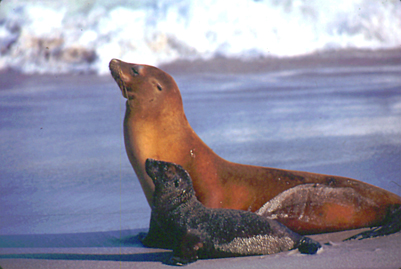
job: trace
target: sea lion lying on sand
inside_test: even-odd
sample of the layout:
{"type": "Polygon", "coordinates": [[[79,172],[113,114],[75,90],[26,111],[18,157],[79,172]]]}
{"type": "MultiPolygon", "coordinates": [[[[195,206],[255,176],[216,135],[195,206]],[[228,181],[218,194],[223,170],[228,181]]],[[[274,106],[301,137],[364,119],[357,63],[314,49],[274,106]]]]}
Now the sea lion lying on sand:
{"type": "Polygon", "coordinates": [[[277,221],[259,216],[253,212],[229,209],[215,209],[207,208],[198,201],[194,192],[190,175],[180,166],[172,163],[146,159],[146,171],[155,184],[155,191],[153,195],[151,225],[155,225],[164,231],[163,233],[172,244],[173,254],[173,260],[177,265],[195,261],[199,258],[212,258],[255,255],[265,255],[298,248],[301,253],[314,255],[321,246],[318,242],[293,232],[277,221]]]}
{"type": "MultiPolygon", "coordinates": [[[[139,180],[148,201],[151,206],[154,187],[152,180],[146,173],[144,164],[147,158],[161,159],[181,165],[191,176],[198,200],[207,207],[239,209],[252,211],[267,217],[273,217],[292,230],[301,234],[309,234],[347,230],[365,227],[380,226],[380,232],[373,230],[362,235],[368,237],[392,233],[401,229],[401,220],[400,213],[401,197],[382,189],[360,181],[344,177],[239,164],[224,160],[212,151],[196,134],[189,124],[184,113],[180,92],[174,80],[170,75],[155,67],[128,63],[113,58],[109,66],[113,77],[119,86],[123,96],[127,99],[124,123],[124,135],[127,154],[139,180]]],[[[153,228],[150,233],[158,229],[153,228]]]]}

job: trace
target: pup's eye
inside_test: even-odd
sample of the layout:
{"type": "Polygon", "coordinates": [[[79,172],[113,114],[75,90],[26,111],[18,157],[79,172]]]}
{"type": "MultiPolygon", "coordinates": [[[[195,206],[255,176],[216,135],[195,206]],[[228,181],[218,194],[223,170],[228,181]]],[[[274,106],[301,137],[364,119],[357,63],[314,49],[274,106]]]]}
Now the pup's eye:
{"type": "Polygon", "coordinates": [[[139,73],[134,67],[130,68],[132,69],[133,73],[135,76],[139,75],[139,73]]]}
{"type": "Polygon", "coordinates": [[[175,180],[174,184],[177,189],[179,186],[180,180],[175,180]]]}
{"type": "Polygon", "coordinates": [[[162,87],[158,84],[157,83],[157,87],[159,91],[162,91],[162,87]]]}

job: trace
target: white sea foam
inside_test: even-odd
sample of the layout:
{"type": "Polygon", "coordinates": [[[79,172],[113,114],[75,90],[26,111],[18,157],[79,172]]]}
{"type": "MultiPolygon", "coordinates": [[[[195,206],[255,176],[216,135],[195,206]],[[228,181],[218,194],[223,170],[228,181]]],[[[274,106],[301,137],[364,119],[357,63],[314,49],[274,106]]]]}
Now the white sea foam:
{"type": "Polygon", "coordinates": [[[343,0],[332,2],[297,0],[278,1],[274,0],[233,0],[229,2],[222,0],[194,0],[188,1],[176,0],[110,1],[99,0],[81,1],[57,1],[11,0],[0,3],[0,69],[9,67],[26,72],[81,72],[92,71],[100,73],[108,72],[108,63],[111,58],[118,58],[128,61],[155,65],[180,59],[211,58],[218,56],[251,59],[256,57],[301,55],[329,49],[359,48],[368,49],[381,49],[399,47],[401,43],[401,11],[399,1],[355,0],[343,0]]]}

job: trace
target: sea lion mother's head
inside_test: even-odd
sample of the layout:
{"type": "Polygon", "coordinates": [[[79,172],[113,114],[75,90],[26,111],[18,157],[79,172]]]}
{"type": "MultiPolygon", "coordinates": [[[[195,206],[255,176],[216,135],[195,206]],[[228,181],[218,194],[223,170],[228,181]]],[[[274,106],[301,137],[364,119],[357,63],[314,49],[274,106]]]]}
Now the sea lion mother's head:
{"type": "Polygon", "coordinates": [[[129,63],[116,59],[112,59],[109,64],[109,68],[113,77],[117,83],[124,97],[127,98],[129,107],[133,110],[138,111],[138,110],[151,112],[152,115],[168,111],[175,110],[177,107],[182,108],[182,99],[177,84],[171,76],[165,72],[153,66],[129,63]]]}

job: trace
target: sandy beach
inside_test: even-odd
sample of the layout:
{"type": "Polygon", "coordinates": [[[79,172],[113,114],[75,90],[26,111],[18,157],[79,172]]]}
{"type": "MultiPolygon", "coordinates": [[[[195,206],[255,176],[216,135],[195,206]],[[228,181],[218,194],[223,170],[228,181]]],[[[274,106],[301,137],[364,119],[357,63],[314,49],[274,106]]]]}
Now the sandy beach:
{"type": "MultiPolygon", "coordinates": [[[[11,71],[5,71],[0,74],[0,151],[1,198],[0,239],[0,265],[2,269],[23,268],[160,268],[170,266],[164,263],[171,255],[171,251],[145,248],[134,238],[138,233],[146,231],[149,223],[150,209],[126,156],[123,142],[122,123],[125,107],[124,99],[111,76],[84,75],[24,75],[11,71]]],[[[302,57],[248,61],[217,59],[210,61],[182,61],[161,67],[173,75],[180,87],[188,120],[199,136],[219,155],[234,162],[345,176],[364,181],[401,195],[401,56],[400,50],[382,51],[350,51],[326,53],[302,57]]],[[[265,256],[204,260],[191,264],[187,268],[401,268],[401,233],[373,239],[341,242],[359,230],[311,236],[323,244],[323,249],[311,257],[294,251],[265,256]]]]}
{"type": "MultiPolygon", "coordinates": [[[[200,260],[186,266],[190,268],[312,268],[399,268],[401,263],[399,253],[401,233],[379,238],[360,241],[356,240],[343,242],[340,241],[357,231],[347,232],[316,235],[311,237],[324,243],[323,248],[315,255],[304,255],[295,250],[268,256],[257,256],[204,260],[200,260]]],[[[155,249],[147,249],[139,247],[97,247],[81,246],[94,235],[84,234],[77,234],[74,236],[80,238],[80,243],[76,242],[75,246],[63,247],[44,247],[38,248],[26,247],[2,248],[0,264],[3,269],[26,268],[166,268],[171,266],[166,263],[171,256],[171,251],[155,249]]],[[[36,240],[52,238],[53,246],[69,240],[69,235],[52,236],[37,235],[36,240]]],[[[13,240],[13,237],[9,237],[9,242],[13,240]]],[[[98,237],[102,237],[98,232],[98,237]]]]}

